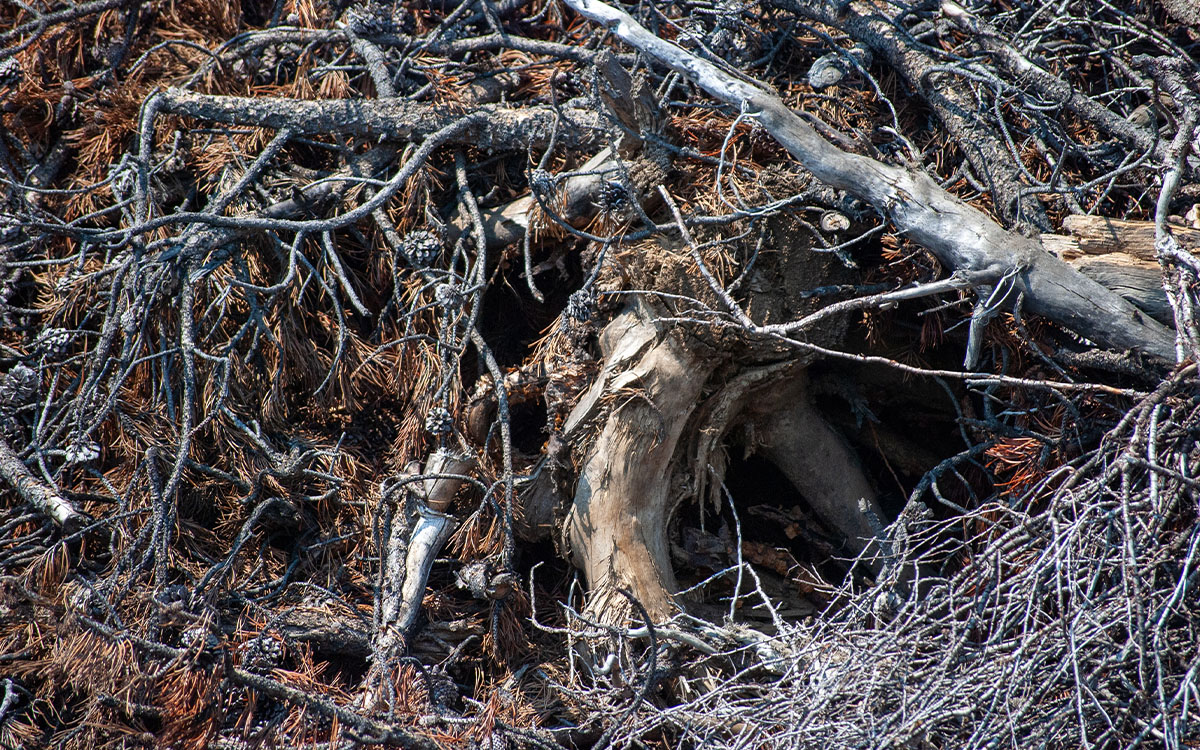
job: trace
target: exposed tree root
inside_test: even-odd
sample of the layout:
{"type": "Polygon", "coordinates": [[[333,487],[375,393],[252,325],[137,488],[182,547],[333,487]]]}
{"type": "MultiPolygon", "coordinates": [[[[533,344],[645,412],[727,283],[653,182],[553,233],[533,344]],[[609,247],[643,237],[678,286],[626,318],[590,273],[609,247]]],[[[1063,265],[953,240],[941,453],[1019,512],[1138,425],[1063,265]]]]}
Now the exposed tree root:
{"type": "Polygon", "coordinates": [[[606,368],[586,402],[601,400],[603,426],[584,460],[573,505],[564,528],[577,564],[585,571],[591,590],[585,613],[602,622],[624,622],[629,606],[618,590],[629,589],[657,621],[674,614],[676,583],[671,568],[666,532],[676,498],[672,460],[686,424],[717,361],[687,347],[669,327],[654,322],[645,308],[633,307],[620,314],[605,330],[600,340],[606,368]]]}
{"type": "Polygon", "coordinates": [[[809,402],[802,378],[796,378],[789,388],[775,390],[770,396],[751,404],[758,417],[754,434],[764,455],[782,471],[790,482],[803,494],[818,515],[844,535],[847,546],[856,554],[871,553],[880,530],[874,526],[869,515],[859,508],[863,501],[878,520],[884,517],[875,500],[875,491],[862,469],[858,458],[839,435],[825,422],[809,402]]]}
{"type": "Polygon", "coordinates": [[[141,0],[0,3],[0,526],[0,747],[354,748],[360,746],[530,750],[645,747],[1199,747],[1196,579],[1199,406],[1195,364],[1163,382],[1166,365],[1200,357],[1200,234],[1200,28],[1179,19],[1187,0],[1027,3],[806,0],[265,2],[141,0]]]}
{"type": "Polygon", "coordinates": [[[734,358],[691,341],[655,319],[655,313],[645,304],[633,304],[616,317],[600,337],[605,370],[570,419],[573,426],[593,419],[602,425],[587,450],[565,531],[577,565],[584,570],[591,590],[584,615],[596,622],[621,623],[631,614],[621,588],[632,593],[658,622],[679,610],[667,536],[673,513],[684,498],[705,499],[705,488],[716,489],[724,479],[723,441],[733,427],[746,427],[754,443],[810,502],[817,515],[843,534],[852,553],[869,552],[878,531],[859,505],[864,502],[876,519],[882,518],[873,489],[853,453],[808,402],[802,361],[748,368],[711,394],[710,375],[734,358]]]}

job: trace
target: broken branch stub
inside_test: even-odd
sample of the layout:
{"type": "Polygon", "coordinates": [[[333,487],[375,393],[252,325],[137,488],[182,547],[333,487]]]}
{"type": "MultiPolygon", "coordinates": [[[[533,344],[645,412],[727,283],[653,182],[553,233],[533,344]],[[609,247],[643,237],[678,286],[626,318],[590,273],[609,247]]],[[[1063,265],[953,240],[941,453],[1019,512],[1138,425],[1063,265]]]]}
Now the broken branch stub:
{"type": "Polygon", "coordinates": [[[827,141],[763,84],[734,76],[678,46],[654,35],[625,12],[597,0],[566,0],[576,12],[604,26],[628,44],[688,78],[712,96],[749,112],[782,146],[819,180],[865,199],[890,218],[899,231],[934,254],[949,269],[990,273],[997,279],[1016,268],[1011,300],[1022,294],[1026,310],[1045,317],[1105,347],[1121,350],[1130,349],[1171,361],[1175,359],[1174,335],[1117,295],[1046,252],[1039,242],[1005,230],[983,213],[942,189],[929,175],[844,151],[827,141]]]}
{"type": "MultiPolygon", "coordinates": [[[[1124,297],[1158,321],[1168,325],[1174,322],[1174,312],[1163,286],[1162,269],[1157,259],[1154,222],[1121,220],[1097,216],[1073,215],[1063,219],[1063,228],[1068,235],[1044,234],[1040,237],[1044,247],[1084,274],[1124,297]]],[[[1184,249],[1194,254],[1200,247],[1200,233],[1197,229],[1170,223],[1169,229],[1184,249]]]]}
{"type": "Polygon", "coordinates": [[[422,473],[417,462],[412,462],[399,487],[385,488],[383,502],[393,505],[385,509],[387,538],[382,540],[380,578],[376,605],[377,619],[372,648],[372,666],[364,682],[364,698],[377,697],[386,684],[387,673],[406,649],[406,639],[417,618],[433,562],[457,525],[457,519],[444,512],[455,495],[465,482],[462,476],[474,467],[474,459],[438,449],[428,458],[422,473]]]}

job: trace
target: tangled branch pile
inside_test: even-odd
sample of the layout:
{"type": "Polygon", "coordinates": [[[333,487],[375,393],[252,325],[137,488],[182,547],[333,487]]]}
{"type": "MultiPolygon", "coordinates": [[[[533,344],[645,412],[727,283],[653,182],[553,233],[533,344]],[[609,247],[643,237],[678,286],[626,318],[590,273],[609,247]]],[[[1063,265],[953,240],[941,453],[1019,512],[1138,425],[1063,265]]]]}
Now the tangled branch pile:
{"type": "Polygon", "coordinates": [[[1187,747],[1200,745],[1198,563],[1200,261],[1200,20],[1189,3],[982,3],[687,0],[622,8],[595,0],[334,1],[102,0],[74,4],[0,3],[0,747],[632,747],[1187,747]]]}
{"type": "MultiPolygon", "coordinates": [[[[1194,602],[1200,539],[1195,521],[1197,398],[1193,365],[1163,384],[1129,411],[1095,450],[1055,470],[1024,492],[1000,498],[940,522],[916,495],[891,532],[893,574],[907,565],[925,570],[904,587],[882,585],[861,593],[843,590],[845,605],[826,618],[803,624],[777,617],[775,638],[751,637],[743,629],[700,627],[705,655],[683,692],[686,699],[668,707],[641,706],[611,737],[620,747],[646,736],[674,736],[689,747],[740,747],[763,739],[786,747],[1184,747],[1194,743],[1200,616],[1194,602]]],[[[620,712],[610,681],[599,681],[585,695],[597,712],[620,712]]],[[[648,679],[644,667],[622,677],[630,682],[648,679]]],[[[762,606],[771,607],[771,598],[759,590],[762,606]]],[[[658,639],[671,643],[669,628],[658,639]]]]}

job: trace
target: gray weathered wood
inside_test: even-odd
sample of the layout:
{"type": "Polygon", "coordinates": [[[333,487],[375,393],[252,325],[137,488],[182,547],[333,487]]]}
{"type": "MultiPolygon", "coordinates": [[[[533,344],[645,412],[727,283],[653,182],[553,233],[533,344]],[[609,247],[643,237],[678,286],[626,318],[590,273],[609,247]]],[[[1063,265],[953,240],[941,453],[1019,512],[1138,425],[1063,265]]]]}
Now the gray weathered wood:
{"type": "Polygon", "coordinates": [[[1016,268],[1014,291],[1022,293],[1027,311],[1044,316],[1101,345],[1120,350],[1130,349],[1172,361],[1175,357],[1174,335],[1169,329],[1148,318],[1123,298],[1083,275],[1043,249],[1040,242],[1003,229],[988,216],[940,188],[929,175],[843,151],[826,140],[762,84],[734,76],[674,44],[652,34],[624,12],[596,0],[567,0],[569,5],[584,16],[607,27],[615,35],[638,50],[681,73],[717,99],[745,109],[805,167],[823,182],[866,199],[891,219],[900,232],[932,252],[947,268],[986,274],[996,279],[1016,268]]]}
{"type": "MultiPolygon", "coordinates": [[[[159,93],[157,105],[160,112],[234,125],[280,129],[288,128],[300,133],[329,133],[394,141],[419,138],[438,131],[464,116],[466,110],[460,105],[432,105],[399,98],[304,100],[207,95],[171,88],[159,93]]],[[[546,147],[557,126],[559,144],[575,147],[597,142],[603,131],[598,115],[593,111],[568,108],[535,107],[519,109],[498,105],[480,105],[469,110],[482,116],[457,137],[458,142],[494,150],[520,150],[546,147]]]]}
{"type": "Polygon", "coordinates": [[[14,450],[8,445],[7,441],[0,439],[0,476],[17,494],[28,502],[37,510],[52,519],[68,533],[73,533],[86,525],[90,518],[79,511],[53,487],[34,476],[14,450]]]}

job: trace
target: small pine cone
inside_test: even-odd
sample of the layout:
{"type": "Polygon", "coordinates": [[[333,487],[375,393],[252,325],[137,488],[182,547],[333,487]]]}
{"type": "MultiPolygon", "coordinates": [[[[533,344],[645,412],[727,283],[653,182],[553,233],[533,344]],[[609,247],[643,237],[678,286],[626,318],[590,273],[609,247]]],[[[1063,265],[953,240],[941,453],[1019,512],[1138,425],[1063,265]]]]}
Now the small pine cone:
{"type": "Polygon", "coordinates": [[[351,9],[346,16],[346,25],[353,33],[359,36],[370,37],[393,33],[396,29],[389,12],[372,4],[362,9],[351,9]]]}
{"type": "Polygon", "coordinates": [[[600,208],[608,214],[625,210],[629,205],[629,195],[627,190],[620,182],[612,181],[605,181],[601,187],[598,198],[600,208]]]}
{"type": "Polygon", "coordinates": [[[38,335],[34,343],[34,347],[41,355],[52,357],[61,355],[66,351],[73,337],[71,332],[65,329],[56,327],[49,327],[42,330],[38,335]]]}
{"type": "Polygon", "coordinates": [[[203,626],[194,626],[183,631],[180,636],[180,641],[185,649],[194,649],[198,652],[212,652],[220,648],[220,639],[203,626]]]}
{"type": "Polygon", "coordinates": [[[65,465],[86,464],[100,457],[100,448],[98,444],[81,435],[71,440],[64,451],[65,457],[65,465]]]}
{"type": "Polygon", "coordinates": [[[555,187],[555,177],[549,172],[542,169],[535,169],[530,175],[529,180],[530,188],[536,193],[544,198],[553,194],[555,187]]]}
{"type": "Polygon", "coordinates": [[[14,411],[18,408],[32,403],[36,399],[40,380],[36,371],[26,365],[19,363],[12,368],[6,375],[0,376],[0,405],[14,411]]]}
{"type": "Polygon", "coordinates": [[[445,435],[453,432],[454,428],[454,419],[448,410],[440,405],[430,410],[425,422],[426,429],[432,434],[437,435],[445,435]]]}
{"type": "Polygon", "coordinates": [[[718,26],[712,33],[708,35],[708,45],[715,52],[722,54],[726,54],[736,46],[737,42],[737,35],[721,21],[725,19],[719,16],[718,26]]]}
{"type": "Polygon", "coordinates": [[[185,604],[190,600],[190,593],[186,586],[179,584],[169,584],[162,589],[155,597],[162,605],[185,604]]]}
{"type": "Polygon", "coordinates": [[[24,78],[24,74],[21,66],[18,60],[14,57],[10,57],[0,63],[0,88],[16,88],[20,85],[24,78]]]}
{"type": "Polygon", "coordinates": [[[459,570],[455,572],[456,582],[459,588],[467,590],[477,599],[483,599],[487,598],[488,581],[491,575],[491,566],[485,561],[475,561],[466,564],[459,570]]]}
{"type": "Polygon", "coordinates": [[[585,287],[575,291],[569,297],[564,313],[569,323],[584,324],[591,322],[595,315],[596,297],[593,289],[585,287]]]}
{"type": "Polygon", "coordinates": [[[110,188],[116,200],[124,200],[133,195],[136,184],[137,176],[135,169],[128,163],[124,161],[111,165],[108,170],[108,179],[110,188]]]}
{"type": "Polygon", "coordinates": [[[282,664],[283,656],[283,645],[280,641],[265,635],[258,635],[243,644],[241,650],[241,664],[244,669],[253,673],[266,674],[277,668],[282,664]]]}
{"type": "Polygon", "coordinates": [[[570,295],[562,316],[562,329],[574,347],[583,349],[595,328],[593,321],[595,317],[597,300],[594,289],[586,287],[574,292],[570,295]]]}
{"type": "Polygon", "coordinates": [[[449,674],[442,667],[435,667],[429,671],[428,677],[429,681],[429,697],[433,708],[455,710],[461,705],[461,694],[457,685],[449,674]]]}
{"type": "Polygon", "coordinates": [[[448,283],[444,283],[438,285],[435,289],[434,294],[437,304],[449,310],[454,310],[462,307],[465,301],[465,297],[462,288],[456,284],[448,283]]]}
{"type": "Polygon", "coordinates": [[[426,268],[435,264],[443,251],[443,243],[435,233],[425,229],[417,229],[407,233],[401,241],[401,250],[413,265],[420,268],[426,268]]]}
{"type": "Polygon", "coordinates": [[[98,594],[91,588],[80,586],[72,591],[68,597],[69,607],[76,612],[91,617],[103,616],[103,612],[98,594]]]}

